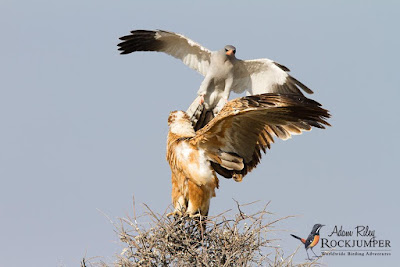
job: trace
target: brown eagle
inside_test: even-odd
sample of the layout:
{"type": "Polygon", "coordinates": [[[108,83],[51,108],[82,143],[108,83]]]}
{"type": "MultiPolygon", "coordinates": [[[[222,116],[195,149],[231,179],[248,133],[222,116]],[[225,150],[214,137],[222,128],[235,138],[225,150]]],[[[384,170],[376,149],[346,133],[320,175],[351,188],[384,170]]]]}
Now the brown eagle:
{"type": "Polygon", "coordinates": [[[259,95],[242,97],[229,101],[222,109],[217,116],[201,129],[196,132],[193,127],[190,117],[183,111],[175,111],[171,112],[168,119],[169,129],[167,144],[167,159],[170,165],[172,173],[172,200],[174,207],[173,214],[184,215],[182,214],[207,216],[211,198],[215,196],[215,188],[218,188],[218,180],[216,172],[226,178],[232,178],[238,182],[259,163],[261,158],[261,150],[265,153],[267,148],[274,142],[273,137],[277,137],[284,140],[290,138],[294,134],[300,134],[304,131],[309,131],[312,127],[323,128],[330,125],[326,120],[330,116],[327,110],[323,109],[319,103],[300,95],[267,93],[259,95]]]}

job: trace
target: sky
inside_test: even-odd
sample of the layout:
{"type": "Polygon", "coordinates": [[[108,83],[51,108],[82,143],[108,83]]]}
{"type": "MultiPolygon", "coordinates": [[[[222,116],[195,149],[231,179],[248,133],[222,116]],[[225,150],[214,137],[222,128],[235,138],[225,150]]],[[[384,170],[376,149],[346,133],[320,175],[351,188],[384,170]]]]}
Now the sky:
{"type": "MultiPolygon", "coordinates": [[[[331,126],[325,130],[316,129],[286,141],[276,141],[257,167],[240,183],[221,178],[217,196],[211,200],[210,216],[236,207],[234,199],[242,203],[260,201],[251,208],[257,209],[270,201],[271,221],[290,215],[297,216],[280,222],[272,236],[289,256],[300,244],[289,233],[306,237],[315,223],[325,224],[321,231],[321,238],[328,238],[335,226],[351,229],[363,225],[375,230],[376,239],[390,240],[391,256],[325,256],[320,262],[329,266],[393,266],[399,262],[399,189],[398,171],[400,143],[398,139],[399,119],[400,76],[398,70],[400,39],[398,32],[400,21],[400,4],[394,1],[205,1],[195,4],[182,1],[48,1],[21,1],[1,0],[0,5],[0,78],[0,266],[77,266],[82,257],[99,259],[111,263],[122,248],[111,222],[132,214],[134,195],[137,214],[144,211],[143,202],[162,215],[170,203],[170,170],[165,158],[168,113],[173,110],[186,110],[195,97],[202,80],[200,75],[172,57],[157,53],[137,53],[121,56],[117,50],[118,38],[135,29],[162,29],[181,33],[212,50],[218,50],[228,43],[237,47],[236,56],[241,59],[270,58],[291,69],[291,74],[314,91],[309,97],[321,103],[332,115],[331,126]]],[[[294,262],[303,262],[307,256],[302,247],[294,258],[294,262]]],[[[313,251],[320,253],[322,248],[319,244],[313,251]]]]}

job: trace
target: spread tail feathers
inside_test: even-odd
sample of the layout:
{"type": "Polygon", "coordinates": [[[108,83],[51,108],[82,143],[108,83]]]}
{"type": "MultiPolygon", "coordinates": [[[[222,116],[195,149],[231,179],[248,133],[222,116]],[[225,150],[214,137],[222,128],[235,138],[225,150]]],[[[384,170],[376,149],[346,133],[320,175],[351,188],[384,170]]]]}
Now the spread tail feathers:
{"type": "Polygon", "coordinates": [[[206,110],[204,104],[200,103],[200,96],[197,96],[197,98],[191,104],[186,112],[189,116],[191,119],[193,126],[195,130],[196,131],[202,128],[209,122],[214,118],[214,114],[212,110],[206,110]]]}

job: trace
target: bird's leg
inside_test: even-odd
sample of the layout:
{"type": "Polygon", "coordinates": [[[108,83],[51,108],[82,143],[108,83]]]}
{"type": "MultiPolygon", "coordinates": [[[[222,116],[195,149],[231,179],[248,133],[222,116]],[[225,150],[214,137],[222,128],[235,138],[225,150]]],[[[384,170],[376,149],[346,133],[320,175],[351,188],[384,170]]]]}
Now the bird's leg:
{"type": "Polygon", "coordinates": [[[228,101],[228,99],[230,95],[231,87],[232,89],[233,80],[232,78],[228,78],[227,80],[226,78],[224,90],[219,96],[219,100],[216,106],[213,111],[214,111],[214,114],[218,114],[222,109],[228,101]]]}
{"type": "Polygon", "coordinates": [[[199,96],[199,105],[203,105],[205,101],[205,96],[207,95],[212,79],[208,76],[206,76],[204,80],[203,80],[197,93],[199,96]]]}
{"type": "Polygon", "coordinates": [[[202,216],[207,216],[209,210],[210,200],[214,193],[214,188],[216,187],[216,183],[207,184],[199,186],[195,183],[189,179],[188,182],[189,199],[187,208],[186,212],[191,216],[196,216],[196,214],[200,214],[202,216]]]}
{"type": "Polygon", "coordinates": [[[204,101],[204,98],[205,94],[200,94],[199,97],[199,105],[203,105],[204,101]]]}
{"type": "Polygon", "coordinates": [[[218,114],[222,109],[228,101],[227,98],[223,97],[218,101],[218,103],[214,109],[213,110],[214,114],[218,114]]]}
{"type": "Polygon", "coordinates": [[[180,197],[178,201],[175,204],[174,211],[167,214],[166,216],[168,217],[172,216],[177,217],[175,216],[182,217],[185,211],[186,211],[186,207],[185,204],[182,204],[182,201],[181,201],[183,197],[180,197]]]}
{"type": "Polygon", "coordinates": [[[229,94],[228,96],[225,96],[225,94],[221,94],[223,95],[219,100],[217,104],[213,110],[213,112],[215,115],[219,113],[228,101],[229,94]]]}
{"type": "Polygon", "coordinates": [[[313,252],[313,248],[310,248],[313,253],[315,256],[315,257],[320,258],[321,256],[316,255],[314,251],[313,252]]]}
{"type": "Polygon", "coordinates": [[[309,257],[308,250],[307,248],[306,251],[308,259],[309,260],[311,261],[312,259],[309,257]]]}
{"type": "Polygon", "coordinates": [[[171,182],[172,180],[172,200],[174,207],[174,211],[170,213],[167,214],[167,217],[172,216],[182,216],[184,212],[185,212],[187,207],[187,203],[184,196],[180,190],[178,185],[177,176],[173,175],[175,174],[173,172],[171,182]]]}
{"type": "Polygon", "coordinates": [[[201,208],[204,197],[204,195],[203,188],[192,181],[193,180],[188,179],[188,190],[189,194],[188,199],[189,197],[188,205],[186,211],[189,216],[192,216],[198,213],[201,213],[201,208]]]}

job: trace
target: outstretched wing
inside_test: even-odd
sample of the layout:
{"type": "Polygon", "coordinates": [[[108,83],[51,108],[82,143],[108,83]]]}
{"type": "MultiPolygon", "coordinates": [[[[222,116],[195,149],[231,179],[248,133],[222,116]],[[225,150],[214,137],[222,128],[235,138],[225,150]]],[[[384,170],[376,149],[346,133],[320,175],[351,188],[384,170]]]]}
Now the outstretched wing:
{"type": "Polygon", "coordinates": [[[186,37],[180,34],[161,30],[152,31],[146,30],[135,30],[130,32],[132,34],[119,38],[124,42],[118,43],[120,54],[127,54],[138,51],[150,51],[163,52],[181,60],[184,64],[205,76],[210,64],[211,51],[186,37]]]}
{"type": "Polygon", "coordinates": [[[310,94],[314,93],[309,88],[288,74],[290,70],[284,66],[265,58],[266,59],[246,60],[240,60],[235,63],[234,74],[235,79],[232,90],[239,94],[245,90],[251,95],[270,93],[292,94],[303,95],[300,89],[310,94]]]}
{"type": "Polygon", "coordinates": [[[330,117],[328,111],[322,108],[319,103],[303,96],[276,94],[263,94],[261,95],[249,96],[236,99],[228,102],[218,115],[204,127],[196,132],[196,136],[191,140],[197,145],[204,149],[208,154],[215,170],[224,177],[229,178],[239,174],[242,177],[254,168],[259,162],[261,158],[261,151],[265,152],[272,142],[274,136],[283,139],[287,139],[293,134],[300,134],[306,130],[310,130],[312,126],[323,129],[325,125],[329,125],[326,119],[330,117]],[[234,166],[231,168],[224,164],[223,160],[230,160],[225,155],[230,155],[233,162],[238,162],[238,158],[243,159],[243,168],[239,170],[234,166]]]}

